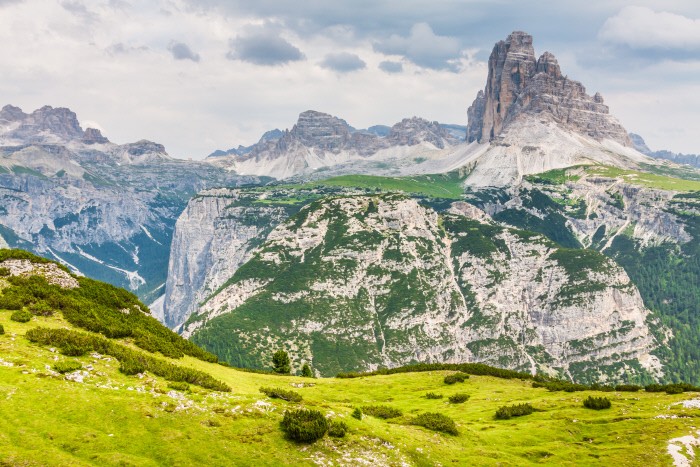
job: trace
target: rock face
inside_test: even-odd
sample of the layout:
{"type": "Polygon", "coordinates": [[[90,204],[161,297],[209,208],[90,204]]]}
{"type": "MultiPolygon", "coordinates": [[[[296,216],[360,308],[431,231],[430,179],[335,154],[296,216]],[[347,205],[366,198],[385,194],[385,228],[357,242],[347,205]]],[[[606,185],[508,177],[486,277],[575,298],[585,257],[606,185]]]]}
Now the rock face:
{"type": "Polygon", "coordinates": [[[652,151],[647,145],[642,137],[638,134],[630,133],[629,136],[635,148],[640,152],[656,159],[668,160],[680,164],[690,165],[697,168],[700,167],[700,155],[696,154],[690,154],[676,153],[666,150],[662,150],[652,151]]]}
{"type": "Polygon", "coordinates": [[[200,192],[189,204],[176,223],[171,249],[174,254],[170,257],[167,282],[165,288],[164,323],[172,328],[178,327],[197,309],[198,305],[219,288],[249,257],[256,240],[270,230],[288,215],[282,207],[252,207],[240,202],[239,191],[230,189],[213,189],[200,192]]]}
{"type": "Polygon", "coordinates": [[[96,129],[82,130],[75,114],[68,109],[44,107],[29,114],[14,106],[4,106],[0,114],[0,244],[29,250],[62,262],[74,271],[132,290],[148,303],[164,292],[170,247],[175,221],[193,194],[211,185],[236,184],[239,177],[206,163],[181,161],[170,158],[162,145],[147,141],[123,145],[113,144],[96,129]]]}
{"type": "Polygon", "coordinates": [[[442,215],[412,199],[396,195],[323,197],[276,227],[222,287],[209,297],[185,326],[185,334],[233,364],[260,367],[279,346],[288,349],[300,366],[305,360],[324,374],[417,362],[453,362],[478,361],[528,371],[541,371],[585,379],[618,378],[609,368],[621,362],[635,372],[654,374],[659,370],[658,361],[648,353],[658,345],[646,325],[650,316],[633,284],[621,268],[597,252],[564,250],[542,237],[505,229],[490,222],[484,213],[458,202],[442,215]]]}
{"type": "Polygon", "coordinates": [[[559,65],[553,54],[545,52],[539,59],[535,58],[532,36],[516,30],[507,39],[496,44],[489,59],[487,84],[484,91],[479,93],[468,111],[467,141],[487,142],[496,139],[511,123],[524,115],[535,115],[540,119],[545,118],[576,132],[598,140],[609,139],[630,147],[631,142],[624,128],[610,115],[601,95],[597,93],[591,98],[583,85],[562,75],[559,65]]]}

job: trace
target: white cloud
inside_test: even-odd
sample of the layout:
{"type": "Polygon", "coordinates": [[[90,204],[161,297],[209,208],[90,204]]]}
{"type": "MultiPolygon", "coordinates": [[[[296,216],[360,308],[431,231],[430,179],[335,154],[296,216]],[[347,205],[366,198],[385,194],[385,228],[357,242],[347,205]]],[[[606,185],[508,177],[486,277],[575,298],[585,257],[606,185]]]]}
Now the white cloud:
{"type": "Polygon", "coordinates": [[[700,19],[693,19],[677,14],[663,11],[657,12],[648,7],[634,6],[628,6],[619,11],[616,15],[607,19],[599,32],[599,36],[602,40],[614,44],[625,45],[633,48],[652,49],[656,48],[671,49],[700,50],[700,19]]]}
{"type": "Polygon", "coordinates": [[[456,71],[456,61],[460,56],[460,45],[457,39],[450,37],[436,35],[428,23],[418,23],[412,26],[409,36],[391,35],[387,40],[374,42],[374,50],[389,55],[399,55],[422,67],[434,69],[448,69],[456,71]]]}

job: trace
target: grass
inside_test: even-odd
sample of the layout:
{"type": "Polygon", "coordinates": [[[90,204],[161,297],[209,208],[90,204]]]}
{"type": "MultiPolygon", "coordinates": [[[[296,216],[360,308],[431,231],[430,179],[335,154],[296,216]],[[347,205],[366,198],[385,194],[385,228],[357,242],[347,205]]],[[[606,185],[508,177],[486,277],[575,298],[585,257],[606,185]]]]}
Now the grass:
{"type": "Polygon", "coordinates": [[[587,391],[574,393],[550,392],[543,388],[532,388],[529,381],[473,375],[459,387],[468,390],[471,396],[468,406],[424,398],[426,393],[446,390],[442,379],[452,371],[431,371],[370,376],[349,379],[315,378],[313,387],[298,389],[304,399],[303,407],[331,414],[349,426],[345,438],[325,438],[311,445],[299,445],[286,439],[279,425],[288,402],[268,399],[258,392],[260,387],[288,387],[308,380],[303,378],[248,373],[186,357],[176,362],[208,373],[233,387],[232,393],[214,393],[194,386],[178,400],[168,396],[167,381],[149,375],[141,379],[120,374],[117,362],[85,356],[76,358],[83,366],[94,365],[93,376],[82,383],[68,382],[61,376],[48,376],[44,366],[54,364],[55,352],[29,343],[22,335],[36,325],[58,328],[70,325],[59,317],[37,317],[30,323],[11,322],[8,312],[0,312],[0,321],[7,333],[0,337],[0,356],[14,366],[0,366],[0,464],[41,465],[193,465],[218,465],[236,463],[246,465],[312,465],[311,458],[337,463],[345,454],[365,459],[371,463],[383,458],[387,464],[432,465],[524,465],[539,463],[554,465],[670,465],[665,445],[669,439],[693,433],[699,411],[672,404],[698,396],[694,394],[636,393],[587,391]],[[410,423],[418,416],[437,412],[453,420],[460,435],[439,434],[410,423]],[[387,420],[364,416],[361,421],[349,416],[356,406],[389,405],[402,411],[403,416],[387,420]],[[526,417],[495,421],[494,414],[500,406],[530,403],[539,410],[526,417]],[[595,411],[584,408],[582,402],[589,395],[609,398],[614,405],[609,410],[595,411]]]}
{"type": "Polygon", "coordinates": [[[457,174],[450,173],[446,174],[425,175],[406,177],[392,177],[361,175],[346,175],[310,183],[309,186],[325,185],[323,186],[375,189],[387,192],[401,192],[437,198],[460,199],[463,194],[462,180],[457,174]]]}
{"type": "Polygon", "coordinates": [[[587,167],[586,172],[588,175],[612,178],[618,178],[630,184],[643,186],[649,188],[683,192],[700,191],[700,181],[678,178],[666,175],[663,173],[654,173],[631,170],[608,166],[597,165],[587,167]]]}

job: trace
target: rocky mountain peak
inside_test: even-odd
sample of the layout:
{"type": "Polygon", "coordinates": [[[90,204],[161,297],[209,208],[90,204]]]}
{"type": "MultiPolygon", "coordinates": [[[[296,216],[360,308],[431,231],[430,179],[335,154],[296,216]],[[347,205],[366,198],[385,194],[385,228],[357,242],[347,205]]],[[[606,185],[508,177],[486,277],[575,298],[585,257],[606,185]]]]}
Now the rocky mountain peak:
{"type": "Polygon", "coordinates": [[[91,128],[87,128],[84,133],[82,141],[86,144],[90,145],[91,144],[102,144],[107,143],[110,141],[102,135],[100,129],[91,128]]]}
{"type": "Polygon", "coordinates": [[[0,111],[0,122],[5,122],[9,123],[12,122],[19,121],[27,117],[27,114],[24,113],[21,108],[15,106],[9,105],[5,105],[0,111]]]}
{"type": "Polygon", "coordinates": [[[337,151],[345,145],[349,139],[353,129],[345,120],[318,111],[308,110],[300,114],[297,122],[290,132],[291,135],[297,139],[303,144],[309,147],[313,147],[325,150],[337,151]]]}
{"type": "Polygon", "coordinates": [[[505,40],[495,44],[488,63],[488,77],[484,91],[478,93],[468,112],[467,141],[489,142],[498,137],[507,127],[509,123],[528,115],[536,115],[540,119],[548,119],[568,129],[598,140],[612,139],[626,146],[631,146],[627,132],[617,120],[610,116],[608,107],[604,105],[602,97],[598,92],[591,98],[582,84],[563,75],[556,58],[551,52],[545,52],[536,61],[531,36],[521,31],[515,31],[505,40]]]}

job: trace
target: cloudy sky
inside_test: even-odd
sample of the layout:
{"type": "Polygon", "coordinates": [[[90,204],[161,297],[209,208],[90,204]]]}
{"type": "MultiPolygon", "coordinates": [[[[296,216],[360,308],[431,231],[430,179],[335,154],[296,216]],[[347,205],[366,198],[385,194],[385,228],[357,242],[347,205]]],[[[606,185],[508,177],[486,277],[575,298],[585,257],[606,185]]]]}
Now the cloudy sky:
{"type": "Polygon", "coordinates": [[[45,104],[73,108],[84,126],[97,126],[114,142],[123,143],[145,138],[164,144],[172,156],[198,159],[217,149],[252,144],[269,128],[291,128],[300,112],[310,109],[335,114],[359,129],[375,124],[390,124],[414,115],[447,123],[466,124],[466,109],[486,80],[486,61],[494,43],[516,28],[533,34],[537,55],[548,49],[556,55],[565,74],[584,83],[591,94],[600,90],[613,112],[629,130],[642,134],[652,148],[700,154],[700,3],[696,0],[619,1],[615,0],[560,1],[458,0],[295,0],[0,0],[0,106],[10,102],[29,112],[45,104]]]}

